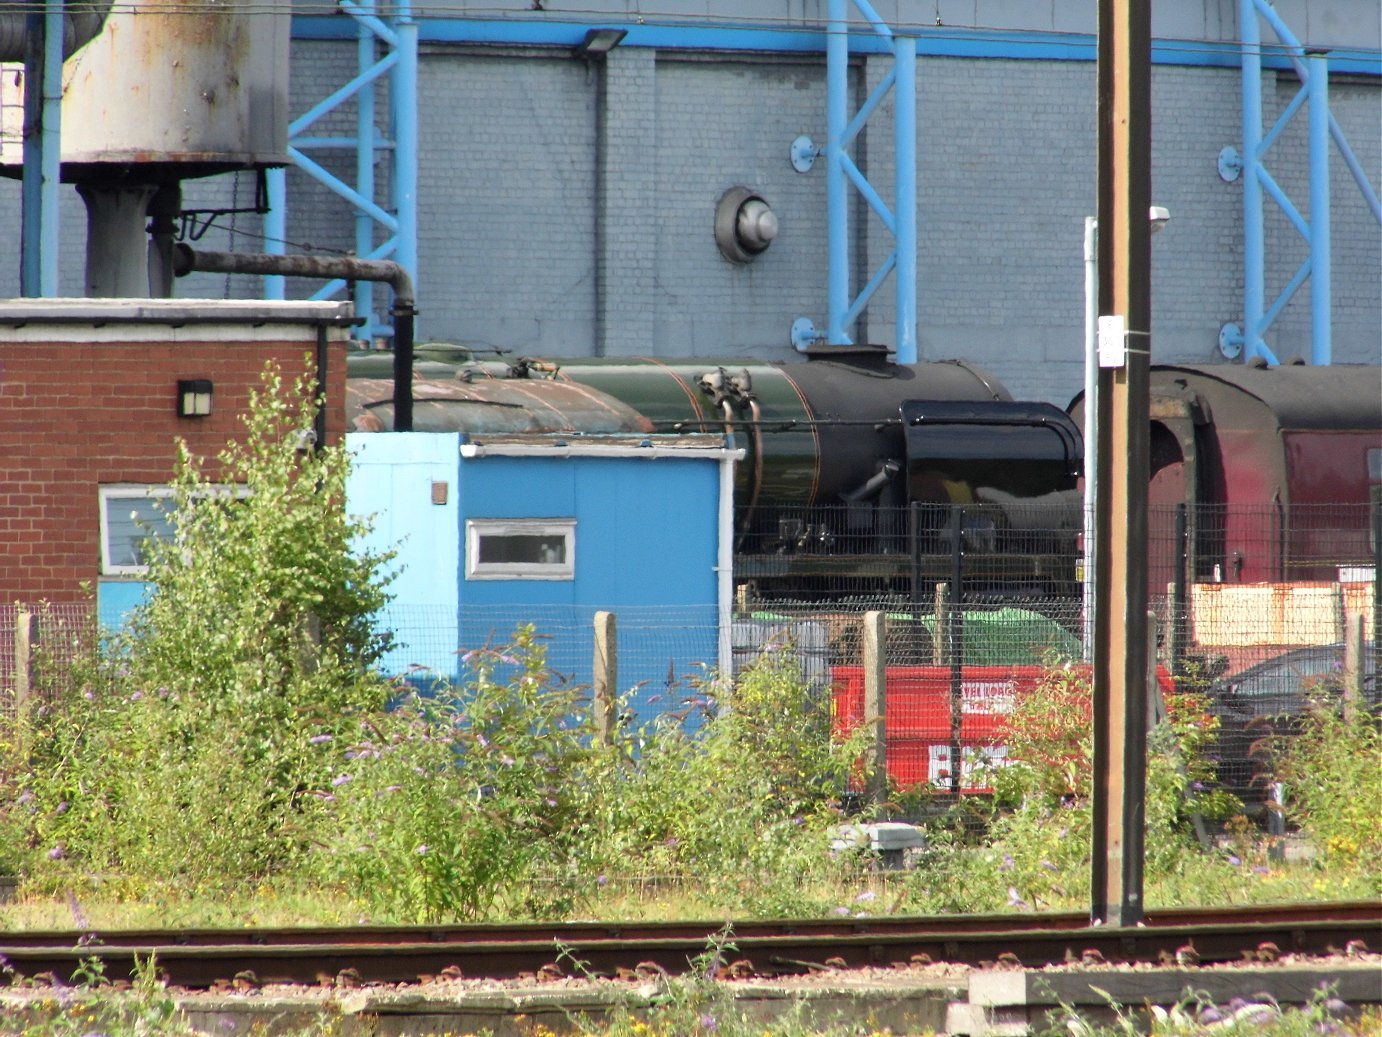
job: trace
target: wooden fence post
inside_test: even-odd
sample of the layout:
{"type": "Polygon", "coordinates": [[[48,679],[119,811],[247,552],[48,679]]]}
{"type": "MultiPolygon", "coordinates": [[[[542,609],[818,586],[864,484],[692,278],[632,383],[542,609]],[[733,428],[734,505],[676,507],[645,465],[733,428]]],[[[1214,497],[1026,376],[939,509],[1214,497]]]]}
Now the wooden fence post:
{"type": "Polygon", "coordinates": [[[29,707],[34,685],[34,648],[37,641],[37,616],[23,607],[16,611],[14,635],[14,685],[16,717],[23,717],[29,707]]]}
{"type": "Polygon", "coordinates": [[[605,611],[597,611],[594,616],[593,717],[597,741],[606,746],[614,743],[617,718],[618,693],[617,688],[617,633],[616,614],[605,611]]]}
{"type": "Polygon", "coordinates": [[[937,583],[935,587],[934,604],[934,621],[932,643],[933,647],[932,662],[936,667],[949,665],[950,657],[952,628],[950,620],[951,602],[949,583],[937,583]]]}
{"type": "Polygon", "coordinates": [[[886,709],[886,615],[879,610],[864,613],[862,630],[864,683],[863,722],[868,735],[864,751],[864,761],[866,777],[866,799],[873,805],[881,807],[887,800],[886,709]]]}
{"type": "Polygon", "coordinates": [[[1362,696],[1363,682],[1366,667],[1365,662],[1365,617],[1361,612],[1350,617],[1345,626],[1344,683],[1342,702],[1345,720],[1351,722],[1362,696]]]}

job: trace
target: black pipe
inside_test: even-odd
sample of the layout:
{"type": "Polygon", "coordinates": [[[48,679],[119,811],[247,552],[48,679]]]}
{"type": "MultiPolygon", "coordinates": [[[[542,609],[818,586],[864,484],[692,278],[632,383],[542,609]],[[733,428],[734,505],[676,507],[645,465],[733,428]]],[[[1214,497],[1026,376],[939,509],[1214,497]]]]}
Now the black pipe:
{"type": "Polygon", "coordinates": [[[1373,617],[1372,630],[1373,634],[1374,674],[1382,673],[1382,498],[1374,499],[1372,517],[1373,565],[1373,617]]]}
{"type": "Polygon", "coordinates": [[[1190,554],[1186,503],[1180,503],[1176,505],[1175,522],[1175,550],[1177,554],[1177,562],[1174,574],[1170,607],[1171,627],[1170,661],[1172,676],[1177,677],[1183,676],[1185,650],[1188,639],[1187,576],[1190,554]]]}
{"type": "Polygon", "coordinates": [[[411,432],[413,424],[412,373],[413,367],[415,300],[411,277],[403,266],[392,261],[364,260],[348,257],[206,252],[197,251],[183,243],[174,249],[174,273],[182,277],[193,271],[371,281],[388,283],[393,290],[394,342],[394,431],[411,432]]]}
{"type": "Polygon", "coordinates": [[[948,614],[947,638],[950,672],[950,793],[958,803],[962,782],[963,748],[961,743],[963,707],[964,624],[963,615],[963,535],[965,508],[959,505],[952,505],[950,530],[952,541],[950,606],[948,614]]]}

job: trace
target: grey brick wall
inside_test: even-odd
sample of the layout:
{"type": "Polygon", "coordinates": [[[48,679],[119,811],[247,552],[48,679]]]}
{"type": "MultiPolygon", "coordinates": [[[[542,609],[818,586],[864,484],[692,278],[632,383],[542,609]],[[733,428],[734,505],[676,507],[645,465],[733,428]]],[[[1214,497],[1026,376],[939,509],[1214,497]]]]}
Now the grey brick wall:
{"type": "MultiPolygon", "coordinates": [[[[625,45],[589,67],[563,50],[425,47],[420,66],[419,293],[421,335],[528,354],[795,357],[787,336],[794,317],[826,323],[827,254],[824,164],[801,175],[788,162],[788,146],[799,133],[825,139],[824,57],[650,50],[625,45]],[[718,254],[712,234],[715,203],[734,184],[758,190],[780,215],[781,236],[756,263],[733,265],[718,254]]],[[[1082,225],[1095,206],[1094,67],[1086,62],[923,58],[918,65],[919,351],[923,359],[962,357],[988,367],[1018,395],[1065,404],[1081,386],[1083,304],[1082,225]]],[[[1218,178],[1214,159],[1225,144],[1240,144],[1238,71],[1159,65],[1153,70],[1153,197],[1172,212],[1171,224],[1153,242],[1153,357],[1160,361],[1215,361],[1219,326],[1242,318],[1242,189],[1218,178]]],[[[1342,162],[1333,157],[1334,352],[1336,361],[1382,361],[1382,234],[1342,162]]],[[[299,170],[289,171],[289,251],[354,249],[355,216],[348,206],[299,170]]],[[[946,22],[1084,31],[1094,5],[940,0],[921,12],[946,22]]],[[[1382,185],[1382,80],[1345,76],[1331,86],[1333,111],[1375,185],[1382,185]]],[[[299,113],[354,74],[353,43],[294,42],[292,111],[299,113]]],[[[1206,0],[1159,16],[1159,32],[1213,40],[1236,35],[1232,2],[1206,0]]],[[[1273,175],[1308,217],[1304,113],[1285,130],[1268,159],[1273,175]]],[[[862,137],[856,159],[886,199],[892,198],[891,110],[885,103],[862,137]]],[[[1285,286],[1305,252],[1298,234],[1268,203],[1268,300],[1285,286]]],[[[1310,41],[1376,0],[1282,1],[1283,15],[1310,41]]],[[[85,215],[74,192],[64,190],[62,288],[81,294],[85,215]]],[[[892,244],[858,197],[852,204],[856,291],[892,244]]],[[[1281,359],[1309,352],[1309,283],[1284,310],[1268,340],[1281,359]]],[[[208,208],[248,202],[253,181],[245,174],[187,183],[187,205],[208,208]]],[[[891,279],[855,330],[856,342],[894,343],[891,279]]],[[[199,243],[205,248],[261,249],[257,219],[224,219],[199,243]]],[[[197,277],[179,284],[180,296],[247,297],[260,291],[255,280],[197,277]]],[[[0,239],[18,256],[19,184],[0,180],[0,239]]],[[[854,67],[856,104],[887,71],[887,60],[870,58],[854,67]]],[[[1295,85],[1264,80],[1264,113],[1269,124],[1290,101],[1295,85]]],[[[315,135],[352,134],[354,110],[348,105],[313,128],[315,135]]],[[[325,165],[352,180],[353,152],[313,153],[325,165]]],[[[18,261],[0,265],[0,296],[18,293],[18,261]]],[[[819,3],[792,0],[788,18],[817,20],[819,3]]],[[[685,6],[688,19],[717,14],[716,0],[685,6]]],[[[289,282],[290,296],[310,294],[312,283],[289,282]]]]}

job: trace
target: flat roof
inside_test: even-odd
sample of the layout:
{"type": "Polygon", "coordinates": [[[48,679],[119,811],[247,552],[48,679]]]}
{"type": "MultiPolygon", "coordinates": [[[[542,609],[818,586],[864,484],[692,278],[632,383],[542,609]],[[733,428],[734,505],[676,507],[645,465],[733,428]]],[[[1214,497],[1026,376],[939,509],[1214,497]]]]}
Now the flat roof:
{"type": "Polygon", "coordinates": [[[351,302],[291,300],[244,300],[133,298],[60,298],[25,298],[0,300],[0,326],[147,324],[175,326],[193,324],[251,325],[275,324],[348,325],[356,321],[351,302]]]}

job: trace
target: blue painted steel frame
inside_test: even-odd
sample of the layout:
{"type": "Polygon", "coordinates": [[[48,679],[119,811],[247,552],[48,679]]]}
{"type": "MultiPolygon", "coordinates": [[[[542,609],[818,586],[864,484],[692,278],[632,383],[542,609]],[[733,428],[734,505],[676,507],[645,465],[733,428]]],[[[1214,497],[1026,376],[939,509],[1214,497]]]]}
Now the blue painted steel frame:
{"type": "MultiPolygon", "coordinates": [[[[831,264],[829,276],[830,324],[824,336],[837,345],[850,342],[845,332],[890,271],[898,280],[898,361],[916,359],[915,59],[918,52],[930,56],[1090,61],[1095,58],[1095,38],[1086,34],[927,27],[902,42],[864,0],[831,0],[827,34],[776,31],[751,24],[725,23],[709,27],[629,23],[625,46],[821,53],[837,55],[828,72],[829,165],[827,190],[831,264]],[[895,218],[845,153],[860,126],[889,88],[896,88],[897,199],[906,199],[895,218]],[[851,305],[848,286],[847,183],[852,181],[896,239],[897,247],[851,305]],[[885,54],[891,51],[898,63],[851,123],[847,118],[848,54],[885,54]],[[873,31],[850,37],[844,14],[852,1],[873,31]]],[[[1382,222],[1378,197],[1328,107],[1327,69],[1382,76],[1382,58],[1370,50],[1334,50],[1329,60],[1307,53],[1266,0],[1240,0],[1241,45],[1178,40],[1153,42],[1152,61],[1164,65],[1239,67],[1243,70],[1244,268],[1244,328],[1226,336],[1246,354],[1275,361],[1262,336],[1307,276],[1312,275],[1312,357],[1317,364],[1330,362],[1328,178],[1326,136],[1333,139],[1375,217],[1382,222]],[[1303,219],[1262,165],[1262,157],[1285,123],[1308,100],[1310,106],[1311,224],[1303,219]],[[1262,205],[1264,187],[1309,242],[1311,254],[1269,310],[1265,305],[1262,205]],[[1305,86],[1267,137],[1261,133],[1260,79],[1263,69],[1294,69],[1305,86]],[[1269,22],[1283,45],[1263,50],[1257,17],[1269,22]]],[[[357,207],[357,253],[377,258],[393,253],[416,279],[416,27],[405,2],[386,23],[373,16],[375,0],[341,0],[340,7],[358,22],[356,29],[339,17],[297,16],[293,36],[302,39],[345,39],[355,31],[360,49],[358,77],[293,125],[302,126],[358,92],[360,125],[356,138],[295,139],[294,161],[357,207]],[[372,82],[388,71],[394,123],[392,177],[395,213],[387,213],[372,199],[374,152],[389,145],[374,138],[372,82]],[[356,147],[358,184],[352,190],[301,154],[307,147],[356,147]],[[376,249],[372,244],[373,224],[382,224],[392,237],[376,249]],[[372,63],[375,37],[393,49],[383,60],[372,63]]],[[[428,19],[427,41],[570,46],[578,44],[589,26],[580,22],[428,19]]],[[[286,229],[283,173],[270,174],[271,211],[265,232],[281,244],[286,229]]],[[[370,314],[372,285],[356,285],[357,313],[370,314]]],[[[283,297],[282,278],[267,278],[268,297],[283,297]]],[[[342,288],[335,281],[318,298],[342,288]]],[[[365,334],[388,333],[370,326],[365,334]]]]}
{"type": "Polygon", "coordinates": [[[865,0],[830,0],[827,40],[827,221],[829,248],[828,291],[829,321],[825,337],[830,345],[853,345],[847,331],[890,272],[895,274],[896,302],[896,362],[917,362],[916,208],[916,38],[895,36],[865,0]],[[868,118],[889,90],[893,90],[895,106],[895,214],[891,211],[847,153],[868,118]],[[894,236],[896,246],[858,295],[851,301],[847,186],[851,182],[894,236]],[[873,34],[889,43],[895,64],[851,120],[849,116],[848,62],[850,49],[849,2],[862,14],[873,34]]]}
{"type": "Polygon", "coordinates": [[[1324,366],[1332,361],[1331,248],[1329,169],[1329,144],[1331,137],[1380,224],[1382,213],[1378,198],[1328,106],[1329,60],[1324,53],[1306,51],[1267,0],[1241,0],[1239,9],[1241,42],[1243,137],[1240,161],[1243,179],[1244,231],[1244,263],[1243,324],[1240,331],[1227,330],[1222,337],[1228,350],[1241,346],[1244,361],[1259,357],[1274,365],[1277,361],[1264,339],[1267,330],[1308,276],[1311,280],[1311,363],[1324,366]],[[1309,222],[1301,215],[1267,169],[1263,158],[1290,119],[1308,103],[1309,222]],[[1309,254],[1268,309],[1265,291],[1265,237],[1263,207],[1264,193],[1272,198],[1309,245],[1309,254]],[[1259,18],[1268,22],[1282,44],[1286,56],[1303,85],[1266,135],[1262,131],[1261,78],[1264,57],[1259,18]]]}
{"type": "MultiPolygon", "coordinates": [[[[290,123],[288,152],[293,164],[355,207],[355,256],[367,259],[393,259],[418,283],[416,196],[418,151],[417,82],[417,29],[409,3],[391,3],[389,16],[377,15],[376,0],[338,0],[339,9],[353,20],[357,42],[357,76],[290,123]],[[355,137],[310,137],[303,135],[321,117],[352,99],[357,103],[355,137]],[[307,151],[345,148],[355,150],[355,185],[348,184],[308,156],[307,151]],[[390,156],[388,208],[376,201],[375,161],[380,151],[390,156]],[[388,123],[392,139],[382,136],[377,126],[376,83],[387,75],[389,90],[388,123]],[[376,229],[383,228],[385,239],[376,244],[376,229]]],[[[269,172],[270,212],[264,223],[270,252],[282,254],[286,245],[286,175],[281,169],[269,172]]],[[[370,340],[391,335],[391,325],[374,320],[374,284],[361,280],[351,286],[355,312],[364,322],[358,336],[370,340]]],[[[321,287],[310,298],[328,299],[342,292],[348,285],[338,278],[321,287]]],[[[284,298],[283,277],[265,278],[266,297],[284,298]]]]}
{"type": "Polygon", "coordinates": [[[26,94],[21,197],[21,295],[25,297],[53,297],[58,296],[59,212],[62,74],[64,26],[64,0],[52,0],[41,13],[29,13],[25,27],[33,39],[41,32],[43,47],[41,78],[34,76],[34,64],[26,62],[25,73],[26,94]],[[29,102],[29,91],[37,86],[42,95],[37,105],[29,102]],[[38,127],[30,126],[30,116],[37,112],[38,127]]]}

